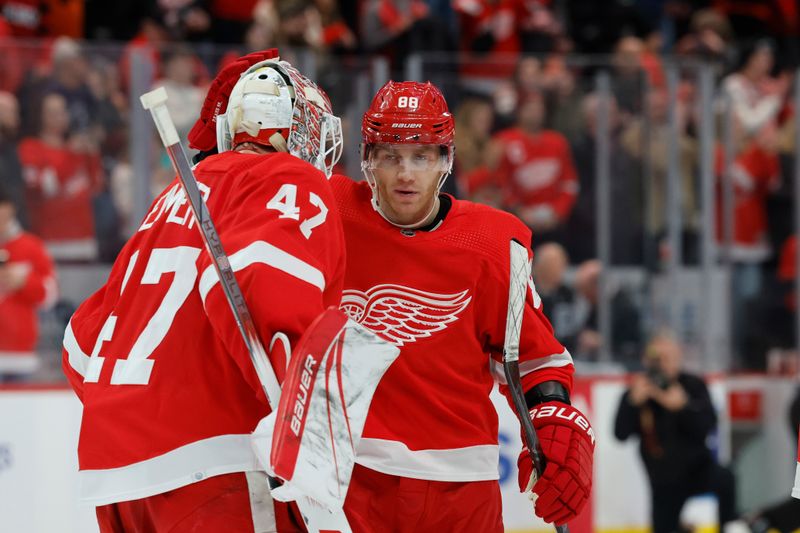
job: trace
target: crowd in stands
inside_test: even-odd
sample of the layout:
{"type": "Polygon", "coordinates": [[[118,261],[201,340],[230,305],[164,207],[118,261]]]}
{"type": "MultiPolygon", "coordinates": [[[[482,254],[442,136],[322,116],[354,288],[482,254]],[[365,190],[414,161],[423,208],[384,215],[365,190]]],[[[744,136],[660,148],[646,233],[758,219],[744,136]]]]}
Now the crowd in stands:
{"type": "MultiPolygon", "coordinates": [[[[728,250],[733,266],[733,299],[739,309],[759,309],[760,330],[754,312],[734,315],[735,324],[750,324],[739,340],[753,356],[742,366],[763,367],[768,349],[793,347],[792,318],[794,314],[791,179],[796,121],[790,95],[800,57],[800,16],[796,2],[781,0],[651,0],[598,2],[594,0],[297,0],[122,0],[106,3],[71,0],[0,0],[0,182],[14,200],[20,225],[41,238],[57,263],[113,260],[126,236],[136,229],[133,162],[130,150],[132,64],[142,56],[154,67],[149,85],[167,87],[171,112],[183,137],[197,117],[208,83],[219,68],[241,54],[275,45],[290,57],[310,57],[347,130],[359,127],[346,118],[356,89],[349,73],[362,72],[374,57],[385,58],[391,75],[399,78],[415,53],[427,58],[422,74],[444,87],[457,121],[455,177],[448,182],[449,192],[514,212],[534,230],[539,288],[556,331],[577,358],[594,359],[600,343],[596,314],[597,282],[601,269],[633,265],[660,272],[671,252],[667,247],[670,109],[677,111],[683,263],[697,265],[700,254],[698,65],[715,70],[718,108],[727,97],[732,104],[734,154],[717,143],[714,166],[719,200],[717,233],[720,244],[727,242],[721,198],[726,181],[733,186],[733,226],[728,250]],[[595,237],[598,214],[595,157],[599,134],[610,143],[611,265],[600,265],[595,237]],[[594,85],[595,72],[609,71],[612,95],[607,132],[598,130],[599,98],[594,85]],[[681,65],[676,103],[669,105],[665,63],[675,60],[681,65]]],[[[613,352],[625,364],[638,362],[645,319],[635,298],[620,287],[613,299],[613,352]]],[[[154,135],[148,142],[151,190],[154,194],[173,178],[170,164],[154,135]]],[[[357,147],[350,146],[345,157],[357,157],[357,147]]]]}

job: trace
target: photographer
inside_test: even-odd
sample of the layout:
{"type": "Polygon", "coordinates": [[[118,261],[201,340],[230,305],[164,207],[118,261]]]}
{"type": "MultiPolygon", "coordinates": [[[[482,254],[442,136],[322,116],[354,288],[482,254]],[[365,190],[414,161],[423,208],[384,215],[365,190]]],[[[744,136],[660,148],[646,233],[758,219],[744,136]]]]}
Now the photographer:
{"type": "Polygon", "coordinates": [[[668,335],[658,335],[651,340],[646,349],[643,361],[645,372],[633,376],[631,386],[622,398],[616,417],[615,436],[622,441],[634,434],[641,436],[640,450],[651,486],[653,532],[668,533],[678,530],[681,510],[689,496],[710,492],[717,496],[720,526],[736,519],[735,502],[735,480],[731,472],[717,463],[706,443],[707,436],[715,429],[717,420],[706,385],[700,377],[682,371],[682,354],[680,345],[668,335]]]}

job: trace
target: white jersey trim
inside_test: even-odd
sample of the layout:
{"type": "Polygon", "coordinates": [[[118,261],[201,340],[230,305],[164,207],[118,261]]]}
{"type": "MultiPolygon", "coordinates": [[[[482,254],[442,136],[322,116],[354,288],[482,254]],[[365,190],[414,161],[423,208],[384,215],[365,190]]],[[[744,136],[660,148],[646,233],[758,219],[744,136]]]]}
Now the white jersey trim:
{"type": "MultiPolygon", "coordinates": [[[[567,366],[573,363],[570,353],[566,349],[561,353],[538,358],[532,360],[520,361],[519,368],[521,377],[536,371],[546,368],[557,368],[567,366]]],[[[491,358],[491,370],[497,382],[504,385],[507,384],[502,363],[496,361],[491,358]]]]}
{"type": "MultiPolygon", "coordinates": [[[[230,264],[233,271],[237,272],[257,263],[265,264],[310,284],[324,291],[325,287],[325,278],[320,270],[275,246],[264,241],[256,241],[235,253],[229,257],[230,264]]],[[[211,289],[220,281],[213,264],[205,269],[198,284],[201,297],[204,303],[207,296],[211,289]]]]}
{"type": "Polygon", "coordinates": [[[79,374],[85,377],[86,370],[88,366],[90,358],[87,354],[83,352],[79,345],[71,327],[71,319],[65,330],[63,345],[68,354],[68,361],[70,366],[79,374]]]}
{"type": "Polygon", "coordinates": [[[356,462],[365,467],[386,474],[425,480],[459,482],[493,480],[499,479],[499,447],[495,445],[482,445],[453,449],[410,450],[403,442],[369,438],[362,438],[358,447],[356,462]]]}
{"type": "Polygon", "coordinates": [[[800,499],[800,460],[797,464],[794,486],[791,495],[795,498],[800,499]]]}
{"type": "Polygon", "coordinates": [[[79,475],[81,501],[97,506],[143,498],[163,493],[218,475],[260,470],[250,444],[250,435],[237,435],[233,434],[214,437],[194,442],[178,448],[159,456],[122,467],[100,470],[80,470],[79,475]]]}

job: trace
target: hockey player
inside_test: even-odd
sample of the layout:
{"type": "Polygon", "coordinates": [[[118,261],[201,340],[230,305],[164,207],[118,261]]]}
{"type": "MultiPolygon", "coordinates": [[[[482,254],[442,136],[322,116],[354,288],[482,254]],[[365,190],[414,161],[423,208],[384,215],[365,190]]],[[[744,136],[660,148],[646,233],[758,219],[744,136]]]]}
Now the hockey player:
{"type": "MultiPolygon", "coordinates": [[[[121,252],[105,285],[79,307],[64,332],[63,368],[84,407],[78,450],[82,501],[96,505],[100,531],[185,531],[212,532],[295,531],[301,529],[287,507],[273,502],[250,445],[250,434],[269,407],[177,179],[155,200],[140,227],[121,252]]],[[[207,144],[215,138],[217,111],[228,107],[225,125],[219,129],[220,154],[204,159],[194,171],[263,342],[270,347],[272,364],[281,380],[289,347],[327,306],[339,304],[344,270],[342,227],[327,178],[341,148],[341,130],[325,93],[286,62],[277,62],[275,50],[243,57],[234,67],[236,75],[212,86],[200,120],[190,135],[193,144],[207,144]]]]}
{"type": "MultiPolygon", "coordinates": [[[[498,469],[498,421],[489,394],[496,380],[507,393],[501,362],[509,288],[509,240],[531,243],[531,232],[514,216],[488,207],[455,199],[439,192],[454,163],[454,122],[441,92],[430,83],[388,82],[376,95],[362,122],[362,168],[367,181],[358,183],[337,175],[331,181],[344,225],[348,259],[342,307],[355,319],[397,345],[402,352],[379,385],[370,408],[345,508],[354,531],[503,531],[498,469]]],[[[533,484],[533,466],[525,449],[518,460],[520,490],[537,494],[535,513],[550,523],[565,524],[583,509],[591,489],[594,436],[586,418],[570,404],[573,367],[570,355],[554,337],[532,280],[524,312],[520,349],[522,384],[533,423],[540,437],[547,466],[542,478],[533,484]]]]}

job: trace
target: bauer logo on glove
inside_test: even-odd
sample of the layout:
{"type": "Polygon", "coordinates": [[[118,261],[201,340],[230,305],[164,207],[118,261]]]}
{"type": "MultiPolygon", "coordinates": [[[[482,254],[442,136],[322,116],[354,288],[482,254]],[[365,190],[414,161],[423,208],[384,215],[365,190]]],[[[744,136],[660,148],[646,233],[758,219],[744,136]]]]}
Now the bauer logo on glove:
{"type": "Polygon", "coordinates": [[[519,474],[519,484],[521,492],[532,492],[535,514],[551,524],[562,525],[573,519],[582,511],[590,495],[592,483],[593,454],[595,443],[594,433],[586,417],[571,405],[555,401],[545,403],[532,408],[529,413],[541,444],[542,452],[547,464],[541,477],[537,482],[534,476],[534,468],[527,450],[523,450],[518,460],[519,474]]]}

